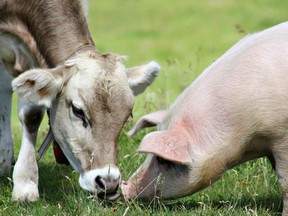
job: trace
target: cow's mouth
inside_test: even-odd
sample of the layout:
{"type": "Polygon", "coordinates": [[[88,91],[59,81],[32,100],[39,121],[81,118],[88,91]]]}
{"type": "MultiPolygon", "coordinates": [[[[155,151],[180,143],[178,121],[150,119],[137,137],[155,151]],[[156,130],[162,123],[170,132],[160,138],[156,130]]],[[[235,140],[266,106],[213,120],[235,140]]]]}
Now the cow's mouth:
{"type": "Polygon", "coordinates": [[[116,191],[111,193],[102,192],[98,193],[97,196],[99,198],[104,200],[115,201],[120,197],[120,194],[116,191]]]}

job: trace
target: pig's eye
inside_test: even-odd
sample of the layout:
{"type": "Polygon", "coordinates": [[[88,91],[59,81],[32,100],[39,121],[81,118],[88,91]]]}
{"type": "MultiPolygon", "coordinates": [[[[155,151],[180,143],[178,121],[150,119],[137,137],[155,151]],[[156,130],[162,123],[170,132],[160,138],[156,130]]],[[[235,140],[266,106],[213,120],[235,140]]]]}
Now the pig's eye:
{"type": "Polygon", "coordinates": [[[188,165],[178,164],[168,160],[166,160],[162,158],[157,156],[156,158],[159,164],[163,165],[165,168],[171,170],[171,169],[176,170],[174,171],[178,174],[176,175],[182,175],[186,174],[185,175],[190,173],[191,171],[191,167],[187,166],[188,165]]]}
{"type": "Polygon", "coordinates": [[[162,158],[157,156],[157,161],[161,164],[167,164],[171,163],[171,162],[162,158]]]}
{"type": "Polygon", "coordinates": [[[164,166],[169,169],[172,168],[173,168],[177,165],[176,164],[170,161],[160,157],[157,157],[157,159],[158,163],[164,166]]]}

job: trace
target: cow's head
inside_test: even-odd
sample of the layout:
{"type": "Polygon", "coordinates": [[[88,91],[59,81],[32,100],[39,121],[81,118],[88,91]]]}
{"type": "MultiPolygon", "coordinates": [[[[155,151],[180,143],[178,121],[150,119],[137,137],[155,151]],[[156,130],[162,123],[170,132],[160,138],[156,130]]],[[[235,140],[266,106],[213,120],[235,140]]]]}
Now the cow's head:
{"type": "Polygon", "coordinates": [[[120,181],[120,173],[117,167],[117,140],[121,129],[132,112],[133,104],[133,96],[139,94],[144,91],[146,87],[150,85],[159,72],[160,66],[155,62],[140,66],[128,69],[123,65],[123,57],[113,54],[101,54],[93,52],[90,53],[80,54],[68,60],[64,64],[52,69],[33,69],[25,72],[14,80],[12,84],[14,90],[21,96],[26,98],[36,104],[50,108],[50,122],[54,137],[59,144],[65,155],[74,169],[80,173],[79,183],[82,188],[91,192],[112,194],[116,191],[120,181]]]}

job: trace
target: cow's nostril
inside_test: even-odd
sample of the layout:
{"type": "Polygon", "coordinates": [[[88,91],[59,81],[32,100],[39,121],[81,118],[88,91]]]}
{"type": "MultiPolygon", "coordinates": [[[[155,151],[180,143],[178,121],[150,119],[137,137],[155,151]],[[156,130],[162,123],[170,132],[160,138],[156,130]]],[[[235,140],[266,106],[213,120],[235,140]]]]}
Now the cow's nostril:
{"type": "Polygon", "coordinates": [[[115,191],[117,191],[120,185],[118,182],[114,190],[115,191]]]}
{"type": "MultiPolygon", "coordinates": [[[[105,186],[105,191],[102,187],[103,190],[99,191],[97,195],[99,199],[105,199],[110,201],[114,201],[118,199],[120,197],[120,193],[117,193],[117,191],[119,187],[119,179],[117,180],[113,180],[109,179],[107,182],[106,180],[104,184],[105,186]]],[[[98,186],[100,181],[103,185],[104,178],[103,180],[100,176],[100,178],[96,179],[98,186]]]]}
{"type": "Polygon", "coordinates": [[[105,182],[102,177],[98,176],[97,176],[95,180],[96,184],[103,190],[106,190],[106,186],[105,182]]]}

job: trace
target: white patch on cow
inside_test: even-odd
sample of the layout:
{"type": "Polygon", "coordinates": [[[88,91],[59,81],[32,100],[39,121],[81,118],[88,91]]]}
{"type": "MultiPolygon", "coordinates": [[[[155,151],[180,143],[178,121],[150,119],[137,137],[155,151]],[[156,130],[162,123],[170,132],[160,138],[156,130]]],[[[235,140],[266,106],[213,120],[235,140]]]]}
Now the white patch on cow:
{"type": "Polygon", "coordinates": [[[154,80],[158,75],[160,71],[161,67],[157,62],[153,61],[152,61],[147,64],[130,68],[127,69],[128,79],[128,83],[133,92],[134,96],[136,96],[145,91],[145,90],[154,80]]]}
{"type": "Polygon", "coordinates": [[[36,201],[39,197],[38,186],[38,184],[37,184],[31,180],[27,180],[29,181],[18,181],[16,184],[14,183],[13,191],[12,195],[12,199],[16,201],[18,200],[21,201],[27,201],[32,202],[36,201]]]}
{"type": "MultiPolygon", "coordinates": [[[[30,202],[35,201],[39,198],[38,185],[38,169],[36,160],[35,155],[35,149],[34,145],[36,138],[37,132],[32,134],[27,131],[24,125],[22,127],[23,132],[22,133],[22,137],[23,137],[19,154],[18,159],[15,165],[13,175],[13,182],[14,184],[12,196],[13,200],[29,201],[30,202]]],[[[21,108],[22,102],[19,105],[21,111],[19,113],[19,119],[24,118],[24,112],[21,108]]],[[[25,105],[23,102],[23,106],[25,105]]]]}
{"type": "Polygon", "coordinates": [[[98,169],[91,170],[80,174],[79,181],[80,186],[84,189],[88,191],[95,192],[99,192],[99,190],[101,190],[97,185],[95,179],[99,176],[104,179],[108,179],[119,180],[120,183],[120,176],[121,178],[120,172],[118,168],[106,166],[106,167],[98,169]]]}

